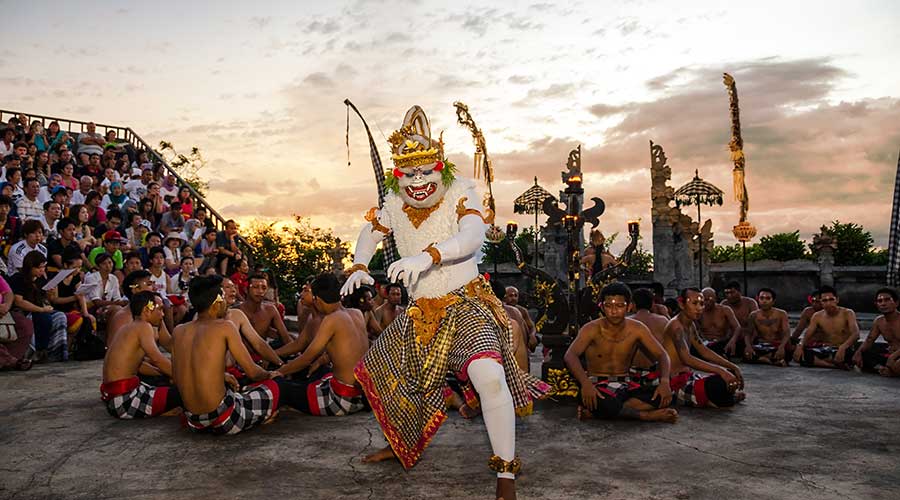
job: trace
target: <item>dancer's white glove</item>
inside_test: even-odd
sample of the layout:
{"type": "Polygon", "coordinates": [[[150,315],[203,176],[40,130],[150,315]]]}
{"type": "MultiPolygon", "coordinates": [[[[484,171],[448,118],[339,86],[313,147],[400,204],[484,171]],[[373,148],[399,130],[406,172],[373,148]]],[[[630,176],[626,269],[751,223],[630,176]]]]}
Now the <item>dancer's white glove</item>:
{"type": "Polygon", "coordinates": [[[368,285],[374,284],[374,280],[366,271],[358,270],[351,274],[342,287],[340,292],[342,296],[347,296],[351,294],[363,284],[368,285]]]}
{"type": "Polygon", "coordinates": [[[395,262],[389,267],[387,272],[389,280],[394,283],[401,281],[408,287],[414,285],[421,273],[430,268],[433,264],[432,256],[428,253],[423,252],[413,256],[403,258],[395,262]]]}

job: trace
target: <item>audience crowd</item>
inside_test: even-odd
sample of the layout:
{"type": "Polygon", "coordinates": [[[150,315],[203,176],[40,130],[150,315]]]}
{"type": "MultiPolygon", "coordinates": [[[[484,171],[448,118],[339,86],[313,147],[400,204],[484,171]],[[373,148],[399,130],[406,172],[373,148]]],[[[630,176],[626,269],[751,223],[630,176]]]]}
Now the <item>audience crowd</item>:
{"type": "MultiPolygon", "coordinates": [[[[238,246],[236,222],[228,220],[223,230],[217,231],[205,206],[196,202],[189,187],[180,185],[163,164],[150,161],[151,154],[117,138],[115,130],[101,136],[91,122],[82,133],[65,132],[55,120],[44,127],[42,122],[19,115],[0,125],[0,196],[0,324],[9,326],[0,337],[0,369],[28,370],[34,362],[100,358],[107,324],[127,305],[129,295],[139,285],[125,277],[149,274],[153,290],[163,299],[169,331],[191,310],[186,291],[192,278],[204,274],[232,275],[242,297],[247,294],[248,263],[238,246]]],[[[274,286],[266,297],[277,302],[274,286]]]]}

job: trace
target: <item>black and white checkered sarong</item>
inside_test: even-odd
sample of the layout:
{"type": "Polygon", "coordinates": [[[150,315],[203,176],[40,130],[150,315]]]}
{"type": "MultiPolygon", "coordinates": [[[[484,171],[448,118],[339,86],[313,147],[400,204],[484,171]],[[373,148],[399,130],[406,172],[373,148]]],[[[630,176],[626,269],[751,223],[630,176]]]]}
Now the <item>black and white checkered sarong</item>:
{"type": "Polygon", "coordinates": [[[108,412],[111,416],[122,419],[146,418],[162,414],[167,410],[166,406],[170,391],[178,391],[173,387],[155,387],[139,381],[137,376],[132,378],[101,385],[101,398],[104,402],[108,412]]]}
{"type": "Polygon", "coordinates": [[[222,401],[216,409],[211,412],[200,414],[194,414],[185,409],[185,414],[188,427],[191,431],[233,435],[249,429],[264,422],[272,416],[278,406],[279,390],[277,383],[272,380],[266,380],[253,385],[241,392],[234,392],[231,388],[226,387],[226,393],[222,401]]]}

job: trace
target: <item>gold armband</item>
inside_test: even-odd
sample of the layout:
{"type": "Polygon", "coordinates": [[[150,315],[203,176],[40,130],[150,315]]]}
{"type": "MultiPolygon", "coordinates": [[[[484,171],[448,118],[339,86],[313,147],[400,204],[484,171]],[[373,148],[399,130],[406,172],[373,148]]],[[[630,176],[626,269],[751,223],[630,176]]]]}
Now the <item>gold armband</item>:
{"type": "Polygon", "coordinates": [[[494,216],[492,211],[488,209],[489,217],[486,218],[479,210],[468,208],[464,205],[468,198],[463,196],[457,203],[456,210],[458,216],[457,221],[461,220],[464,216],[471,215],[477,215],[485,224],[492,225],[494,216]]]}
{"type": "Polygon", "coordinates": [[[439,250],[432,245],[431,243],[428,247],[423,250],[423,252],[427,253],[431,256],[433,264],[434,265],[440,264],[442,257],[439,250]]]}
{"type": "Polygon", "coordinates": [[[379,231],[386,235],[390,233],[390,229],[382,225],[378,219],[376,215],[377,207],[373,207],[369,209],[365,216],[365,220],[372,224],[372,231],[379,231]]]}
{"type": "Polygon", "coordinates": [[[518,457],[511,461],[505,461],[497,455],[494,455],[489,459],[488,464],[489,468],[495,472],[500,473],[507,473],[518,474],[521,469],[521,459],[518,457]]]}

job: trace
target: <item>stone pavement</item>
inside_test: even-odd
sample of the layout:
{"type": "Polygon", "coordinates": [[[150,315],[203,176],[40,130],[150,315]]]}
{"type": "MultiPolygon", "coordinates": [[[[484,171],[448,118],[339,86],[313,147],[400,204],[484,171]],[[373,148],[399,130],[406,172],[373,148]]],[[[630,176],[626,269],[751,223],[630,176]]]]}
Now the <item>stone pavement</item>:
{"type": "MultiPolygon", "coordinates": [[[[180,428],[177,417],[138,421],[117,421],[107,415],[99,399],[101,361],[37,366],[33,371],[0,373],[0,498],[93,499],[213,499],[448,498],[455,499],[492,498],[494,480],[485,463],[491,451],[481,420],[466,421],[452,414],[416,468],[405,473],[397,463],[362,464],[359,457],[386,444],[370,412],[342,418],[317,418],[284,411],[276,423],[233,437],[196,436],[180,428]]],[[[577,422],[573,403],[541,402],[535,414],[517,423],[518,449],[525,466],[519,480],[519,499],[603,498],[608,499],[896,499],[900,493],[900,397],[900,380],[831,370],[746,366],[749,400],[733,410],[683,410],[677,425],[633,422],[577,422]]]]}

